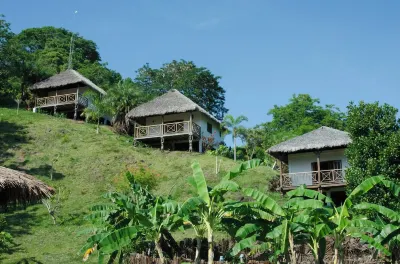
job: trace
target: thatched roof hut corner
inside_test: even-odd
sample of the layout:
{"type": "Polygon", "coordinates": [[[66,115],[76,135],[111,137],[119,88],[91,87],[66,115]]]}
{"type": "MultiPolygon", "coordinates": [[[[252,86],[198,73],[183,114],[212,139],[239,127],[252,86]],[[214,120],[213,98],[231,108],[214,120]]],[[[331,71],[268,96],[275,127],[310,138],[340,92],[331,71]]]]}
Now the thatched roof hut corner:
{"type": "Polygon", "coordinates": [[[32,176],[25,173],[14,170],[0,166],[0,204],[17,203],[22,203],[39,201],[42,199],[51,197],[51,195],[55,193],[55,190],[41,181],[32,176]]]}

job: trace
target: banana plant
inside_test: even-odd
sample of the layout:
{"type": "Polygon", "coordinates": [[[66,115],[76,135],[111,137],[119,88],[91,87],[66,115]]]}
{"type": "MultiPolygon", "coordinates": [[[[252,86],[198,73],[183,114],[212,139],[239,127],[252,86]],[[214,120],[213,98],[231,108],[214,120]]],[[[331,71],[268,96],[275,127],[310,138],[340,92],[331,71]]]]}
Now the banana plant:
{"type": "Polygon", "coordinates": [[[165,263],[165,259],[160,241],[162,237],[181,226],[182,222],[181,218],[176,214],[179,210],[179,204],[175,201],[154,196],[136,182],[132,174],[127,173],[127,177],[131,184],[132,193],[128,195],[117,193],[110,193],[105,196],[110,199],[111,204],[94,206],[91,210],[93,212],[86,218],[93,221],[98,227],[92,236],[88,238],[87,242],[82,249],[86,251],[84,258],[85,260],[97,248],[99,263],[103,263],[104,259],[108,256],[109,258],[108,263],[113,263],[117,260],[122,263],[124,256],[123,249],[132,244],[136,240],[149,242],[153,242],[160,259],[160,263],[165,263]]]}
{"type": "Polygon", "coordinates": [[[347,236],[360,238],[385,254],[390,255],[390,252],[380,243],[365,234],[376,228],[380,228],[375,225],[377,224],[364,217],[358,217],[353,215],[354,209],[358,208],[361,209],[360,207],[354,204],[354,200],[360,196],[367,194],[373,187],[379,184],[383,184],[391,190],[397,195],[399,194],[399,187],[392,182],[384,179],[384,176],[374,176],[365,180],[356,187],[347,197],[342,206],[338,207],[334,207],[334,213],[331,220],[336,224],[336,228],[333,230],[334,244],[334,264],[344,264],[343,243],[347,236]]]}
{"type": "MultiPolygon", "coordinates": [[[[284,256],[287,262],[290,258],[291,263],[297,263],[296,254],[294,248],[294,244],[303,242],[306,238],[305,235],[310,229],[308,225],[309,218],[306,219],[303,217],[313,210],[319,209],[323,208],[326,202],[332,202],[329,198],[322,194],[311,190],[308,190],[303,187],[300,187],[286,194],[287,202],[280,206],[278,202],[268,195],[255,189],[244,189],[243,192],[246,196],[253,198],[256,203],[250,205],[254,210],[253,222],[246,225],[239,229],[236,235],[238,241],[233,248],[232,253],[234,255],[247,248],[258,250],[269,249],[274,254],[271,261],[277,261],[284,256]],[[259,244],[255,247],[253,245],[257,240],[259,244]],[[268,230],[267,234],[264,230],[268,230]]],[[[319,246],[323,231],[314,226],[317,231],[311,234],[315,235],[310,237],[310,241],[314,241],[316,252],[320,251],[319,246]]],[[[316,215],[313,219],[315,223],[320,223],[315,220],[319,215],[316,215]]]]}
{"type": "MultiPolygon", "coordinates": [[[[246,170],[254,168],[260,165],[260,160],[256,159],[242,163],[231,171],[228,172],[217,185],[212,188],[208,186],[203,172],[198,162],[192,163],[193,176],[188,179],[189,183],[196,189],[196,196],[190,198],[183,204],[181,212],[188,217],[184,218],[194,226],[196,226],[195,230],[199,239],[204,233],[206,234],[208,243],[208,262],[209,264],[213,263],[214,257],[214,231],[221,223],[221,219],[232,217],[232,204],[236,204],[240,202],[226,201],[224,195],[228,192],[234,192],[239,190],[239,185],[235,182],[231,180],[236,177],[241,173],[246,170]],[[193,217],[189,217],[192,214],[199,218],[193,222],[193,217]]],[[[198,256],[200,256],[200,243],[198,243],[198,256]]]]}

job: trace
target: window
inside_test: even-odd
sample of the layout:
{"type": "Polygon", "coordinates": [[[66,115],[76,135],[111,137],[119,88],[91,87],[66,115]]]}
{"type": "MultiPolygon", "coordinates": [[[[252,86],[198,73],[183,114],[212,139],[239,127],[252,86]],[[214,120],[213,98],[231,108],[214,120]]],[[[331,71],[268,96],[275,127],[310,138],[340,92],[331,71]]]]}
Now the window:
{"type": "Polygon", "coordinates": [[[207,132],[211,134],[212,134],[212,124],[211,124],[207,122],[207,132]]]}
{"type": "MultiPolygon", "coordinates": [[[[342,164],[341,160],[333,160],[331,161],[324,161],[320,162],[320,169],[323,170],[327,170],[342,169],[342,164]]],[[[318,168],[317,162],[313,162],[312,165],[312,170],[317,172],[318,168]]]]}

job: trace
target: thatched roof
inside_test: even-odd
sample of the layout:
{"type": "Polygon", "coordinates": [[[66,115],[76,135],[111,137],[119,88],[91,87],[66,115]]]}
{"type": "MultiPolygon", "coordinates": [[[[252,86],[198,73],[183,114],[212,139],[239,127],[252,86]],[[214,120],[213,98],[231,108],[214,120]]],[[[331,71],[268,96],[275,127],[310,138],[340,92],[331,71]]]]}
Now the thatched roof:
{"type": "Polygon", "coordinates": [[[48,186],[34,177],[30,175],[14,170],[0,166],[0,204],[6,204],[12,202],[16,202],[21,203],[38,201],[39,200],[50,197],[53,192],[54,194],[54,189],[48,186]]]}
{"type": "Polygon", "coordinates": [[[346,132],[328,127],[322,125],[322,127],[302,135],[283,142],[272,147],[267,150],[268,153],[275,157],[279,157],[291,153],[329,149],[344,147],[351,143],[350,135],[346,132]]]}
{"type": "Polygon", "coordinates": [[[190,99],[178,91],[173,89],[168,92],[156,98],[133,109],[127,113],[126,117],[132,119],[144,117],[164,115],[168,114],[189,112],[194,111],[198,111],[203,113],[218,123],[222,123],[204,109],[195,103],[190,99]]]}
{"type": "Polygon", "coordinates": [[[104,95],[107,93],[87,78],[82,75],[78,72],[74,70],[70,69],[69,69],[65,71],[55,75],[47,79],[37,83],[30,87],[31,90],[35,90],[46,89],[56,88],[68,85],[81,83],[104,95]]]}

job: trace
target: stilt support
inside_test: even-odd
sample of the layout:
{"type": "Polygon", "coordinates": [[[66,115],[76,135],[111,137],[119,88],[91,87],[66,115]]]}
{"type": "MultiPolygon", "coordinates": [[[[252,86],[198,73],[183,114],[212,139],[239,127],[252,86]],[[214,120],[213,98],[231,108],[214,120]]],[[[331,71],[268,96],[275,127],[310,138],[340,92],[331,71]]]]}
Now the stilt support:
{"type": "Polygon", "coordinates": [[[75,104],[74,111],[74,120],[77,120],[78,104],[75,104]]]}
{"type": "Polygon", "coordinates": [[[165,138],[161,137],[161,151],[165,150],[164,149],[164,139],[165,138]]]}
{"type": "Polygon", "coordinates": [[[189,135],[189,152],[192,152],[193,150],[193,135],[189,135]]]}

